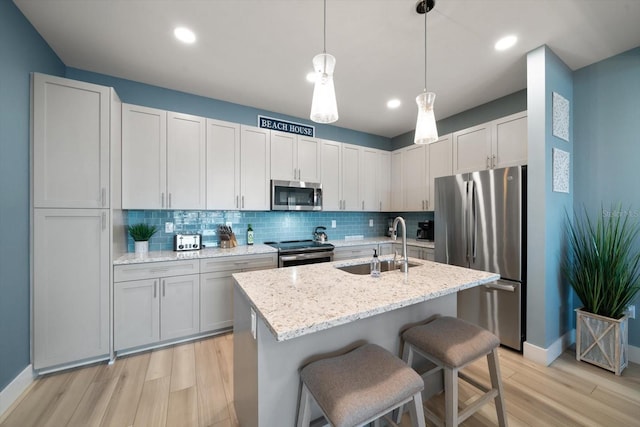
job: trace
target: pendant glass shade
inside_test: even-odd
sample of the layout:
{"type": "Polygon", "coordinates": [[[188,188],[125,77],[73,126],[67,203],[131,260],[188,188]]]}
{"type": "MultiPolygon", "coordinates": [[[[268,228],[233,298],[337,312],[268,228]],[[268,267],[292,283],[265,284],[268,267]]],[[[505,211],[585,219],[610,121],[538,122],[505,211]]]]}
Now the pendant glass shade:
{"type": "Polygon", "coordinates": [[[424,92],[416,97],[416,101],[418,108],[418,113],[414,141],[415,144],[427,144],[435,142],[438,140],[438,135],[433,108],[436,94],[432,92],[424,92]]]}
{"type": "Polygon", "coordinates": [[[311,109],[310,119],[315,122],[320,123],[332,123],[338,120],[338,114],[336,98],[333,78],[333,74],[335,67],[336,58],[329,54],[323,53],[316,55],[313,59],[313,64],[316,76],[311,109]]]}

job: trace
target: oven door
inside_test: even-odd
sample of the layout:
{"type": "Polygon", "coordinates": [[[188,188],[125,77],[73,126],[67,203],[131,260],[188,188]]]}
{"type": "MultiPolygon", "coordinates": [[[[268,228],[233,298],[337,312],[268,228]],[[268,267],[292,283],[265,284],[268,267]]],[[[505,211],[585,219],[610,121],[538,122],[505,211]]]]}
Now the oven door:
{"type": "Polygon", "coordinates": [[[279,268],[294,266],[327,262],[331,262],[333,259],[333,251],[322,251],[318,252],[313,252],[293,254],[284,254],[279,256],[279,268]]]}

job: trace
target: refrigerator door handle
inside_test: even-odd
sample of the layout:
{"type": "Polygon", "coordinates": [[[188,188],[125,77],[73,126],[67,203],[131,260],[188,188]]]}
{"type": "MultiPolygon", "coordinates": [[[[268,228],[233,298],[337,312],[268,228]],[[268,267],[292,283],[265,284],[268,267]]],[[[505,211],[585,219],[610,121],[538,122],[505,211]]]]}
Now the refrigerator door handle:
{"type": "Polygon", "coordinates": [[[492,283],[488,283],[484,285],[487,289],[493,289],[511,292],[515,292],[516,288],[514,285],[498,284],[500,283],[494,282],[492,283]]]}
{"type": "Polygon", "coordinates": [[[477,233],[478,229],[477,224],[476,194],[475,182],[470,180],[471,190],[471,214],[472,222],[471,237],[472,257],[472,261],[475,262],[477,253],[477,233]]]}

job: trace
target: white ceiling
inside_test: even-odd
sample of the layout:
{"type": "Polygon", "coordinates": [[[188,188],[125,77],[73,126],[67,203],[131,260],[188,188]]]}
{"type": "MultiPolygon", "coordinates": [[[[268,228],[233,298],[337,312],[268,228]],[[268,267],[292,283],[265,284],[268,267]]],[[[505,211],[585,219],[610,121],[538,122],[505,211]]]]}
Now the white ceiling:
{"type": "MultiPolygon", "coordinates": [[[[304,78],[312,69],[311,58],[322,51],[323,5],[322,0],[13,0],[67,66],[105,74],[308,119],[313,88],[304,78]],[[195,45],[184,45],[174,39],[173,28],[179,25],[190,27],[198,35],[195,45]]],[[[546,43],[573,71],[640,45],[640,0],[436,0],[435,9],[428,14],[428,89],[436,93],[435,112],[439,120],[526,87],[526,53],[546,43]],[[508,34],[516,34],[520,41],[508,52],[496,52],[493,48],[496,39],[508,34]]],[[[414,11],[417,0],[327,0],[327,51],[337,58],[335,81],[340,119],[335,125],[391,138],[414,129],[416,116],[415,98],[424,88],[424,19],[414,11]],[[402,106],[396,110],[387,110],[386,101],[393,97],[401,98],[402,106]]]]}

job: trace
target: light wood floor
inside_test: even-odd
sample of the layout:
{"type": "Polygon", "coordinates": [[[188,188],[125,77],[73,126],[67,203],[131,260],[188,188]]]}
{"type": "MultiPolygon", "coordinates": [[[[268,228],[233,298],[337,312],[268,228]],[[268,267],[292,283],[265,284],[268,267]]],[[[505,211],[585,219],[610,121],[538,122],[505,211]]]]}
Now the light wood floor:
{"type": "MultiPolygon", "coordinates": [[[[233,403],[232,360],[232,335],[229,334],[118,359],[113,365],[101,364],[45,376],[35,381],[22,398],[0,420],[0,427],[63,426],[134,426],[157,427],[170,426],[229,427],[238,425],[233,403]]],[[[620,377],[585,363],[576,362],[573,352],[567,351],[548,368],[527,361],[518,353],[500,349],[500,361],[510,426],[604,426],[609,427],[640,426],[640,365],[631,364],[620,377]]],[[[486,426],[497,425],[494,406],[487,405],[466,422],[463,426],[486,426]]],[[[467,373],[485,383],[490,383],[484,359],[467,368],[467,373]]],[[[461,382],[460,399],[467,403],[475,396],[466,383],[461,382]]],[[[436,411],[441,411],[442,397],[438,395],[426,403],[436,411]]],[[[410,425],[405,418],[403,426],[410,425]]]]}

